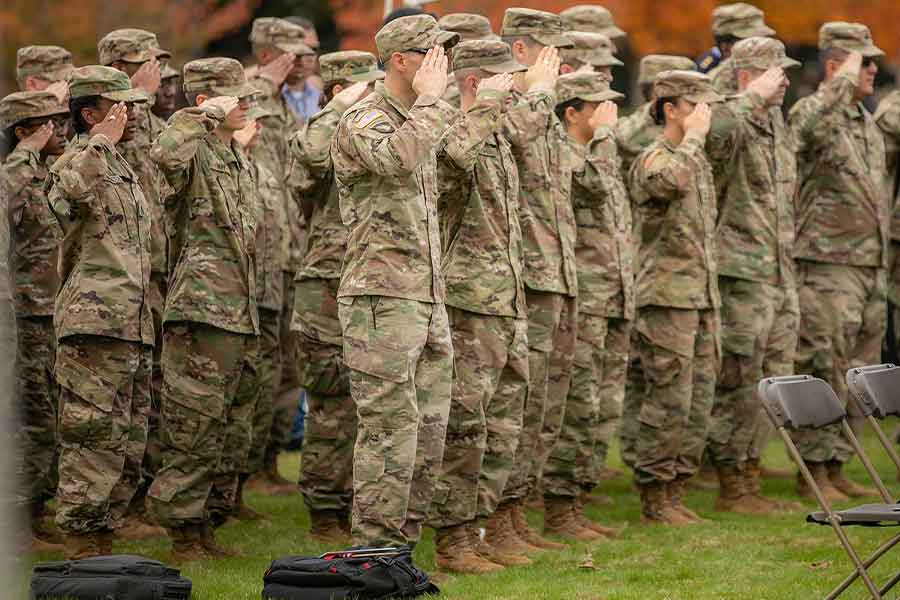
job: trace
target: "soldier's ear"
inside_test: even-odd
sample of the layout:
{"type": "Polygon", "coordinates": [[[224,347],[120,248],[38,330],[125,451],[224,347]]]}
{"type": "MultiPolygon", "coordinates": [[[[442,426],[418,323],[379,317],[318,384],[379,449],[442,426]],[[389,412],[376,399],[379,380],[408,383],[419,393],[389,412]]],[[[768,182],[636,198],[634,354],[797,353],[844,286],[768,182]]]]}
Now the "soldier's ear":
{"type": "Polygon", "coordinates": [[[575,70],[572,66],[566,63],[562,63],[560,66],[560,75],[563,75],[574,72],[575,70]]]}
{"type": "Polygon", "coordinates": [[[17,140],[20,141],[26,138],[29,134],[26,128],[19,126],[14,126],[14,134],[17,140]]]}

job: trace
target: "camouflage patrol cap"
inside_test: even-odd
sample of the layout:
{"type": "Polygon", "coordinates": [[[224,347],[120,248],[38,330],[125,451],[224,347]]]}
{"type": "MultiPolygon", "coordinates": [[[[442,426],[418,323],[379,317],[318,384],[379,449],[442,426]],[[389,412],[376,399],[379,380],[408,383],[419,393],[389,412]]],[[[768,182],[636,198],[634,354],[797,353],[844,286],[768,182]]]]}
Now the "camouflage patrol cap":
{"type": "Polygon", "coordinates": [[[254,19],[249,41],[255,44],[274,46],[280,50],[300,56],[307,55],[314,55],[315,51],[304,43],[306,32],[301,26],[281,18],[265,17],[254,19]]]}
{"type": "Polygon", "coordinates": [[[577,5],[562,11],[560,15],[564,26],[569,30],[574,31],[600,33],[612,38],[626,37],[626,32],[616,26],[611,12],[604,7],[593,5],[577,5]]]}
{"type": "Polygon", "coordinates": [[[319,68],[321,77],[326,85],[337,82],[344,81],[358,82],[371,81],[384,78],[385,73],[379,69],[376,57],[369,52],[355,51],[340,51],[322,55],[319,59],[319,68]]]}
{"type": "Polygon", "coordinates": [[[65,80],[74,68],[71,53],[64,48],[56,46],[33,45],[19,48],[17,52],[16,73],[17,80],[22,81],[28,76],[35,77],[52,82],[65,80]]]}
{"type": "Polygon", "coordinates": [[[869,28],[863,24],[843,22],[827,22],[820,29],[818,47],[821,50],[836,48],[848,51],[855,51],[860,53],[865,57],[874,57],[883,56],[884,52],[874,44],[869,28]]]}
{"type": "Polygon", "coordinates": [[[599,73],[583,72],[575,72],[560,76],[556,84],[557,105],[577,99],[587,102],[601,102],[624,98],[624,95],[610,88],[610,83],[608,78],[599,73]]]}
{"type": "Polygon", "coordinates": [[[658,73],[654,83],[654,94],[656,98],[683,98],[694,103],[704,102],[709,103],[721,102],[725,99],[714,90],[712,80],[706,75],[696,71],[680,70],[669,70],[658,73]]]}
{"type": "Polygon", "coordinates": [[[505,12],[500,34],[505,37],[524,36],[529,36],[542,45],[563,48],[573,47],[573,42],[566,35],[560,16],[549,12],[524,8],[508,8],[505,12]]]}
{"type": "Polygon", "coordinates": [[[594,66],[620,66],[624,64],[614,56],[615,48],[609,37],[603,34],[579,31],[566,34],[574,42],[574,47],[561,49],[560,54],[563,64],[575,60],[594,66]]]}
{"type": "Polygon", "coordinates": [[[444,30],[459,33],[461,41],[476,40],[499,40],[500,38],[493,32],[490,21],[482,15],[470,13],[454,13],[443,16],[438,22],[438,25],[444,30]]]}
{"type": "Polygon", "coordinates": [[[123,72],[108,66],[92,65],[74,69],[68,81],[68,89],[70,98],[74,99],[80,97],[99,96],[115,102],[145,102],[149,99],[143,91],[132,88],[131,82],[128,76],[123,72]]]}
{"type": "Polygon", "coordinates": [[[0,129],[5,129],[27,119],[37,118],[70,113],[67,105],[60,102],[55,93],[44,91],[24,91],[13,93],[0,100],[0,129]]]}
{"type": "Polygon", "coordinates": [[[161,69],[161,80],[167,79],[180,76],[180,72],[173,68],[166,62],[161,69]]]}
{"type": "Polygon", "coordinates": [[[659,73],[664,71],[675,70],[680,70],[691,71],[696,70],[696,64],[690,58],[674,55],[661,55],[656,54],[643,57],[640,62],[639,73],[639,84],[652,84],[659,73]]]}
{"type": "Polygon", "coordinates": [[[259,90],[247,82],[243,66],[237,60],[223,57],[216,57],[195,60],[186,64],[183,69],[183,88],[185,93],[212,92],[219,95],[243,98],[260,94],[259,90]]]}
{"type": "Polygon", "coordinates": [[[712,28],[714,35],[719,36],[730,35],[739,38],[744,38],[756,36],[773,36],[776,32],[765,24],[763,11],[749,4],[738,2],[719,6],[712,11],[713,23],[712,28]]]}
{"type": "Polygon", "coordinates": [[[739,41],[733,46],[731,58],[734,69],[759,69],[764,70],[774,67],[788,68],[799,67],[802,63],[787,57],[784,44],[777,39],[766,37],[750,37],[739,41]]]}
{"type": "Polygon", "coordinates": [[[492,74],[524,72],[527,68],[515,61],[512,56],[510,46],[503,41],[483,40],[469,40],[461,43],[454,49],[452,67],[454,71],[471,68],[478,68],[492,74]]]}
{"type": "Polygon", "coordinates": [[[375,41],[379,57],[386,62],[394,52],[404,52],[414,49],[429,49],[437,45],[442,45],[446,48],[450,48],[459,42],[460,34],[441,29],[434,17],[426,14],[421,14],[402,17],[385,24],[376,34],[375,41]]]}
{"type": "Polygon", "coordinates": [[[127,28],[112,31],[103,37],[98,44],[99,63],[103,65],[109,65],[117,61],[136,63],[142,63],[155,58],[169,58],[171,53],[160,48],[156,35],[151,32],[140,29],[127,28]]]}

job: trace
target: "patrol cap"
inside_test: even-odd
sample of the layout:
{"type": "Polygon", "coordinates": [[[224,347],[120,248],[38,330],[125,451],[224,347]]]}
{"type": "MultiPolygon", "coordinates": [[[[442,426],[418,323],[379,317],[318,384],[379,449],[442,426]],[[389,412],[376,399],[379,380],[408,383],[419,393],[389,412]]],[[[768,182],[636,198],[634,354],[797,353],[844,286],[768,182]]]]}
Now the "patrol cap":
{"type": "Polygon", "coordinates": [[[149,97],[141,90],[132,88],[130,78],[123,72],[108,66],[91,65],[74,69],[68,80],[68,87],[69,95],[71,99],[90,96],[100,96],[114,102],[146,102],[149,97]]]}
{"type": "Polygon", "coordinates": [[[183,69],[183,88],[185,93],[193,93],[210,91],[220,95],[242,98],[257,95],[260,91],[247,82],[243,67],[237,60],[223,57],[215,57],[195,60],[186,64],[183,69]]]}
{"type": "Polygon", "coordinates": [[[664,71],[675,70],[693,71],[697,69],[693,60],[684,56],[651,54],[643,57],[640,62],[639,71],[639,84],[652,84],[659,73],[664,71]]]}
{"type": "Polygon", "coordinates": [[[471,13],[453,13],[444,16],[438,21],[438,25],[444,30],[459,33],[461,41],[476,40],[480,39],[489,40],[499,40],[500,38],[493,32],[490,21],[482,15],[471,13]]]}
{"type": "Polygon", "coordinates": [[[552,46],[560,48],[572,47],[573,43],[566,35],[560,16],[549,12],[525,8],[508,8],[505,12],[500,34],[504,37],[529,36],[544,46],[552,46]]]}
{"type": "Polygon", "coordinates": [[[574,44],[573,48],[564,48],[560,50],[560,55],[564,63],[574,60],[594,66],[620,66],[624,64],[614,56],[615,46],[607,35],[581,31],[567,33],[574,44]]]}
{"type": "Polygon", "coordinates": [[[375,41],[379,57],[386,62],[394,52],[404,52],[414,49],[429,49],[440,44],[449,49],[460,41],[460,34],[441,29],[434,17],[424,14],[407,16],[396,19],[386,24],[376,33],[375,41]]]}
{"type": "Polygon", "coordinates": [[[103,65],[109,65],[117,61],[136,63],[142,63],[155,58],[169,58],[171,53],[160,48],[156,35],[151,32],[140,29],[127,28],[112,31],[103,37],[98,44],[99,63],[103,65]]]}
{"type": "Polygon", "coordinates": [[[45,45],[32,45],[17,49],[16,76],[18,80],[23,81],[26,77],[30,76],[53,82],[65,80],[74,69],[71,52],[59,46],[45,45]]]}
{"type": "Polygon", "coordinates": [[[60,114],[69,114],[68,106],[60,102],[55,94],[47,91],[24,91],[13,93],[0,100],[0,129],[6,129],[18,123],[28,119],[44,117],[60,114]]]}
{"type": "Polygon", "coordinates": [[[504,42],[497,40],[472,40],[463,42],[454,48],[452,60],[452,70],[456,71],[471,68],[477,68],[493,74],[522,72],[528,69],[514,60],[512,56],[510,46],[504,42]]]}
{"type": "Polygon", "coordinates": [[[829,22],[822,25],[819,32],[818,49],[823,50],[836,48],[848,51],[855,51],[861,53],[865,57],[874,57],[883,56],[884,52],[874,44],[869,28],[863,24],[843,22],[829,22]]]}
{"type": "Polygon", "coordinates": [[[560,14],[563,24],[568,30],[574,31],[600,33],[612,38],[626,37],[626,32],[616,26],[611,12],[604,7],[593,5],[577,5],[564,10],[560,14]]]}
{"type": "Polygon", "coordinates": [[[712,12],[713,22],[712,28],[714,35],[719,36],[730,35],[739,38],[744,38],[756,36],[773,36],[776,32],[765,24],[763,11],[749,4],[739,2],[718,6],[712,12]]]}
{"type": "Polygon", "coordinates": [[[724,98],[714,90],[712,80],[706,75],[696,71],[680,70],[667,70],[659,73],[655,79],[654,88],[654,94],[656,98],[683,98],[694,103],[710,103],[721,102],[724,98]]]}
{"type": "Polygon", "coordinates": [[[379,69],[376,57],[369,52],[355,51],[340,51],[325,54],[319,57],[319,67],[320,75],[326,85],[336,82],[343,81],[360,82],[384,79],[385,73],[379,69]]]}
{"type": "Polygon", "coordinates": [[[271,110],[265,107],[257,101],[253,101],[253,102],[246,114],[247,121],[253,120],[257,120],[268,117],[273,116],[275,113],[271,110]]]}
{"type": "Polygon", "coordinates": [[[739,41],[733,46],[731,58],[734,69],[759,69],[764,70],[774,67],[788,68],[799,67],[802,63],[787,57],[784,44],[777,39],[766,37],[750,37],[739,41]]]}
{"type": "Polygon", "coordinates": [[[180,76],[180,73],[169,65],[170,64],[166,63],[161,67],[161,80],[167,79],[180,76]]]}
{"type": "Polygon", "coordinates": [[[609,79],[599,73],[583,72],[575,72],[560,76],[557,81],[556,89],[557,105],[577,99],[587,102],[601,102],[624,98],[623,94],[611,89],[609,79]]]}
{"type": "Polygon", "coordinates": [[[272,17],[256,18],[253,22],[249,41],[256,44],[273,46],[285,52],[294,54],[298,56],[307,55],[314,55],[315,51],[308,47],[304,42],[306,34],[305,30],[300,26],[284,19],[272,17]]]}

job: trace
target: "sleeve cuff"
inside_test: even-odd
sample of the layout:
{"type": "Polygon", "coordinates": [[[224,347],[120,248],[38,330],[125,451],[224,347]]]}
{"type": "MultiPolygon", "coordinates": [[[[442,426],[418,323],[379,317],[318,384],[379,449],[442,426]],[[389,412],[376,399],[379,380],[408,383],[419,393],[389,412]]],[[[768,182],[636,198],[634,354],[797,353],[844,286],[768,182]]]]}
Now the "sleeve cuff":
{"type": "Polygon", "coordinates": [[[92,146],[101,146],[105,147],[110,150],[114,150],[114,145],[110,139],[106,135],[102,134],[95,134],[90,138],[89,143],[92,146]]]}
{"type": "Polygon", "coordinates": [[[433,106],[432,105],[436,104],[439,98],[437,96],[429,95],[419,95],[413,105],[415,107],[433,106]]]}

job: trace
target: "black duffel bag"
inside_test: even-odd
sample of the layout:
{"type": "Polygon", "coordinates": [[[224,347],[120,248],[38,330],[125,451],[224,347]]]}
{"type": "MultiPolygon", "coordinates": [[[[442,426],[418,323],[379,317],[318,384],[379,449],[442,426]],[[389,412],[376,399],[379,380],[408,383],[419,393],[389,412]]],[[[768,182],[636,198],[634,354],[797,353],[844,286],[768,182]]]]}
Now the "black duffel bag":
{"type": "Polygon", "coordinates": [[[42,563],[34,567],[31,583],[30,600],[190,600],[192,587],[191,581],[181,576],[179,570],[171,568],[160,562],[140,556],[126,555],[108,555],[79,560],[42,563]]]}
{"type": "Polygon", "coordinates": [[[263,600],[373,600],[395,598],[411,598],[427,594],[439,593],[438,588],[430,582],[427,575],[412,564],[411,548],[406,547],[394,548],[356,548],[344,551],[327,553],[317,557],[305,557],[295,556],[278,559],[272,562],[264,577],[263,600]]]}

